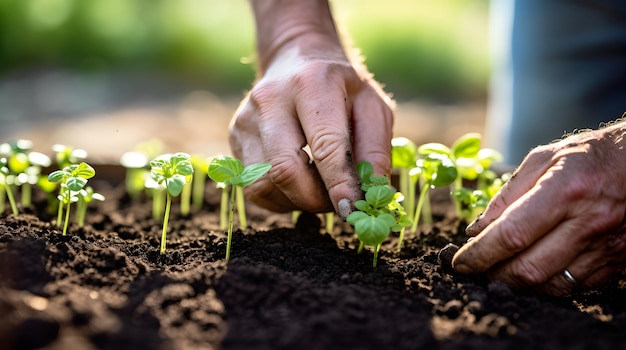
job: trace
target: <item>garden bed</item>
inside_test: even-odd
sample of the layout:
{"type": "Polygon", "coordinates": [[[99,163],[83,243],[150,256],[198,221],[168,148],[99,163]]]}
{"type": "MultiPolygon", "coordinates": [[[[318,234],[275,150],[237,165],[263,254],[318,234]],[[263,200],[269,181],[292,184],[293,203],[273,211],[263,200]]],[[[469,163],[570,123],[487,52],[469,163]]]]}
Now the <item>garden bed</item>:
{"type": "Polygon", "coordinates": [[[436,224],[423,235],[406,237],[401,253],[396,252],[397,237],[391,237],[382,247],[377,267],[373,269],[371,249],[357,255],[358,240],[349,225],[339,222],[329,234],[317,215],[303,214],[295,226],[289,214],[274,214],[248,204],[249,227],[234,233],[231,260],[225,261],[226,235],[218,226],[219,191],[209,181],[203,210],[182,218],[175,202],[169,224],[167,254],[159,255],[161,222],[152,219],[149,200],[133,201],[125,194],[120,169],[95,166],[98,176],[89,182],[108,199],[91,207],[85,227],[71,226],[67,237],[54,225],[55,215],[45,214],[43,196],[35,199],[36,207],[17,216],[4,214],[0,220],[0,343],[3,349],[418,349],[506,349],[621,348],[626,342],[626,290],[621,279],[599,291],[558,299],[512,290],[502,284],[456,274],[438,261],[438,251],[450,242],[461,244],[465,241],[464,224],[454,217],[447,193],[437,190],[433,196],[436,224]]]}

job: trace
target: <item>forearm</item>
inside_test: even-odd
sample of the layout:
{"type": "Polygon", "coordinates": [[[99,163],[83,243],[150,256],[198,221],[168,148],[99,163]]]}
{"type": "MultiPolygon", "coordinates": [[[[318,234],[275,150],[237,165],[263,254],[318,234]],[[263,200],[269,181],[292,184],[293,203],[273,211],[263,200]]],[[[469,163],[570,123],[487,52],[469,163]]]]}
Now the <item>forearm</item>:
{"type": "Polygon", "coordinates": [[[270,63],[278,56],[292,48],[298,48],[300,53],[305,55],[330,57],[345,58],[343,50],[335,26],[327,0],[250,0],[256,21],[257,47],[259,65],[258,69],[261,74],[266,71],[270,63]]]}

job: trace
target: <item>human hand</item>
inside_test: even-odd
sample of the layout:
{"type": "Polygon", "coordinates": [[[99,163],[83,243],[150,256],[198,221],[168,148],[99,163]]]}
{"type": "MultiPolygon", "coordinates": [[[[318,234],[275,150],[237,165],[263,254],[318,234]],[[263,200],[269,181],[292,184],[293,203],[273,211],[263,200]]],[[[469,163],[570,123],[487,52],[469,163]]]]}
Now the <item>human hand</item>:
{"type": "Polygon", "coordinates": [[[511,178],[491,201],[486,210],[478,219],[467,227],[466,233],[473,238],[455,254],[451,265],[460,273],[486,273],[490,279],[503,281],[513,287],[532,287],[551,295],[562,296],[570,294],[574,287],[591,288],[601,285],[626,267],[626,230],[625,226],[626,200],[626,123],[622,122],[603,129],[574,134],[558,142],[538,147],[531,151],[511,178]],[[564,273],[564,269],[570,272],[577,284],[568,281],[564,273]]]}
{"type": "MultiPolygon", "coordinates": [[[[325,30],[298,30],[292,35],[288,35],[263,22],[260,26],[259,33],[271,33],[260,37],[260,78],[240,105],[231,123],[230,143],[233,154],[245,164],[267,162],[273,166],[267,175],[244,190],[248,199],[273,211],[285,212],[297,209],[314,212],[325,212],[335,210],[344,218],[351,212],[353,202],[362,197],[354,163],[365,160],[372,163],[378,175],[388,175],[390,171],[390,157],[393,117],[390,99],[362,65],[349,60],[340,44],[333,27],[325,30]],[[279,38],[273,41],[266,38],[273,36],[279,38]],[[304,150],[305,145],[309,147],[310,154],[304,150]]],[[[321,2],[292,1],[287,4],[293,6],[293,14],[314,13],[316,9],[295,11],[296,6],[320,6],[321,2]]],[[[267,2],[257,1],[255,13],[267,12],[257,16],[265,20],[274,14],[267,2]]],[[[278,10],[285,12],[290,9],[283,4],[278,10]]],[[[291,21],[297,22],[294,16],[284,16],[291,21]]],[[[276,19],[270,24],[283,22],[276,19]]],[[[299,27],[294,24],[287,29],[299,27]]]]}

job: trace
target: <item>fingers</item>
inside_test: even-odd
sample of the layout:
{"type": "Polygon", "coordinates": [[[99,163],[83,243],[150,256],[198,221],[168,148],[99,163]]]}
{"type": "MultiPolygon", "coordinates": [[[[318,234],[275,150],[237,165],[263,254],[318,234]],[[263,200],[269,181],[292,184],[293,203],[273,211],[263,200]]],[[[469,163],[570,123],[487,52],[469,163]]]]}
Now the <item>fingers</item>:
{"type": "Polygon", "coordinates": [[[453,260],[454,269],[462,273],[471,273],[484,272],[497,263],[507,259],[529,247],[541,237],[556,227],[563,219],[566,213],[567,207],[561,204],[560,199],[553,191],[559,191],[559,186],[551,186],[547,183],[534,188],[507,207],[499,218],[494,221],[477,236],[458,251],[453,260]]]}
{"type": "Polygon", "coordinates": [[[352,125],[354,156],[355,162],[368,161],[373,165],[375,174],[389,176],[391,171],[391,144],[393,125],[393,113],[389,105],[390,101],[385,102],[386,96],[380,96],[381,92],[368,88],[358,94],[354,101],[352,115],[352,125]]]}
{"type": "Polygon", "coordinates": [[[529,154],[511,177],[491,200],[484,213],[482,214],[466,228],[466,234],[470,236],[476,236],[501,215],[509,206],[534,187],[539,178],[553,165],[552,159],[553,153],[548,147],[538,147],[529,154]]]}
{"type": "Polygon", "coordinates": [[[338,213],[346,216],[345,209],[339,210],[339,202],[349,202],[350,205],[361,197],[360,185],[355,170],[348,112],[346,105],[346,92],[336,87],[334,91],[332,86],[326,86],[326,94],[320,94],[311,89],[304,90],[297,100],[297,113],[311,150],[311,154],[316,167],[324,183],[330,199],[338,213]]]}

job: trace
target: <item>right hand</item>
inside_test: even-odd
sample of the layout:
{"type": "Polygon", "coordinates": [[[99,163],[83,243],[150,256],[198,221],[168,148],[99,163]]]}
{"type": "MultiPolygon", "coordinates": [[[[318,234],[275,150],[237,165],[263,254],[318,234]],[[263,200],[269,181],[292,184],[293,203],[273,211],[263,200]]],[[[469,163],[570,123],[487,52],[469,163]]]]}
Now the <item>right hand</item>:
{"type": "Polygon", "coordinates": [[[233,154],[245,164],[260,163],[270,163],[272,167],[267,176],[246,188],[245,192],[248,199],[268,209],[279,212],[302,210],[313,212],[324,212],[335,210],[344,218],[349,214],[355,201],[361,198],[360,182],[355,172],[355,162],[366,161],[372,163],[378,175],[390,175],[390,154],[393,119],[390,99],[362,65],[353,66],[341,49],[335,46],[327,49],[302,50],[296,45],[281,48],[268,64],[267,68],[251,91],[242,102],[231,123],[230,143],[233,154]],[[310,148],[311,159],[303,149],[307,144],[310,148]]]}

